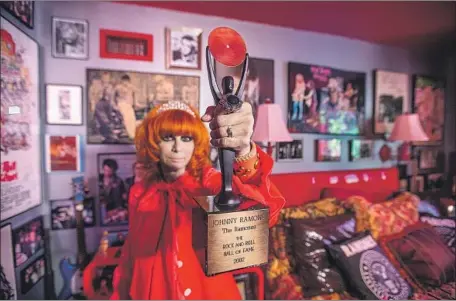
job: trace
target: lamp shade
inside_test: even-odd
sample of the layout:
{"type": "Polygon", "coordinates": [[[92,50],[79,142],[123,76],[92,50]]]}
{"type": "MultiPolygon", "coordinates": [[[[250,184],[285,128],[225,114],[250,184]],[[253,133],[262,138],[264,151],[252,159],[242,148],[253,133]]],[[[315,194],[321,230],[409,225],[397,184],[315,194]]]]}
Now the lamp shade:
{"type": "Polygon", "coordinates": [[[264,103],[258,107],[256,124],[254,130],[252,138],[254,141],[261,142],[289,142],[293,140],[288,131],[285,123],[282,116],[282,110],[278,104],[270,103],[264,103]]]}
{"type": "Polygon", "coordinates": [[[392,132],[387,140],[394,141],[416,142],[423,141],[428,141],[429,139],[422,127],[419,119],[418,114],[404,114],[396,117],[392,132]]]}

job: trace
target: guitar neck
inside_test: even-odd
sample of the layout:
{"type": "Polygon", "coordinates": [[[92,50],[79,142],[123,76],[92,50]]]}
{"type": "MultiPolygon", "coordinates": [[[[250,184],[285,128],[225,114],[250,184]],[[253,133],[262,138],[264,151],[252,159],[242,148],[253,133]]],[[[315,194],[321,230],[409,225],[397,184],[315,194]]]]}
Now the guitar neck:
{"type": "Polygon", "coordinates": [[[76,228],[77,232],[78,254],[78,259],[80,265],[85,264],[82,262],[80,262],[85,260],[88,254],[87,253],[85,238],[84,220],[83,217],[83,206],[82,204],[78,204],[76,209],[76,228]],[[82,205],[80,209],[78,205],[82,205]]]}

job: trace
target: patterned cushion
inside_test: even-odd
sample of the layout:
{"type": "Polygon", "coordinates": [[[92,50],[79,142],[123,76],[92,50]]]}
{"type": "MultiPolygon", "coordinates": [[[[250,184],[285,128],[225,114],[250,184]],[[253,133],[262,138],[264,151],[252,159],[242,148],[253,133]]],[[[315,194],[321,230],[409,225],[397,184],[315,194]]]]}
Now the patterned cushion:
{"type": "Polygon", "coordinates": [[[430,216],[422,215],[420,217],[420,221],[430,225],[434,228],[441,238],[447,245],[452,251],[456,255],[456,220],[449,218],[441,218],[430,216]]]}
{"type": "Polygon", "coordinates": [[[417,196],[408,192],[404,192],[389,200],[381,203],[371,204],[365,199],[359,196],[354,196],[347,199],[347,203],[352,206],[356,214],[356,230],[359,232],[369,230],[374,238],[377,239],[383,236],[390,235],[401,232],[406,227],[414,224],[419,220],[418,205],[420,200],[417,196]]]}

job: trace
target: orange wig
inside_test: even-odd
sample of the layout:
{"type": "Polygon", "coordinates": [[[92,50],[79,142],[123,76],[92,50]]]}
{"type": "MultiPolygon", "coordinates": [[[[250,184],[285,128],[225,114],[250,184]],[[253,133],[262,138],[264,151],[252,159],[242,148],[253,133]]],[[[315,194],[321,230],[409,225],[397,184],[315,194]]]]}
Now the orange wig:
{"type": "Polygon", "coordinates": [[[190,109],[194,112],[195,116],[183,110],[174,109],[158,112],[160,106],[150,111],[143,121],[137,128],[135,138],[135,143],[137,154],[137,161],[143,164],[146,170],[145,181],[146,187],[162,179],[159,166],[160,155],[159,144],[163,137],[170,135],[177,136],[192,136],[195,146],[194,152],[186,169],[188,173],[197,179],[201,181],[203,169],[211,165],[209,157],[209,135],[208,131],[201,120],[198,113],[192,108],[190,109]]]}

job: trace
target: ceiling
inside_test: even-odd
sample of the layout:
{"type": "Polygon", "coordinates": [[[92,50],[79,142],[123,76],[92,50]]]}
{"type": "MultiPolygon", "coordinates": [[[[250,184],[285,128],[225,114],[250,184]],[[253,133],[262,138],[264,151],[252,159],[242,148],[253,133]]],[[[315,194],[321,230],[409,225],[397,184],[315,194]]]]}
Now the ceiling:
{"type": "Polygon", "coordinates": [[[267,24],[336,35],[377,43],[412,49],[428,48],[437,45],[451,45],[456,42],[456,1],[450,1],[400,1],[382,2],[378,1],[362,2],[336,1],[331,2],[319,1],[201,1],[121,1],[124,3],[147,6],[221,17],[267,24]]]}

